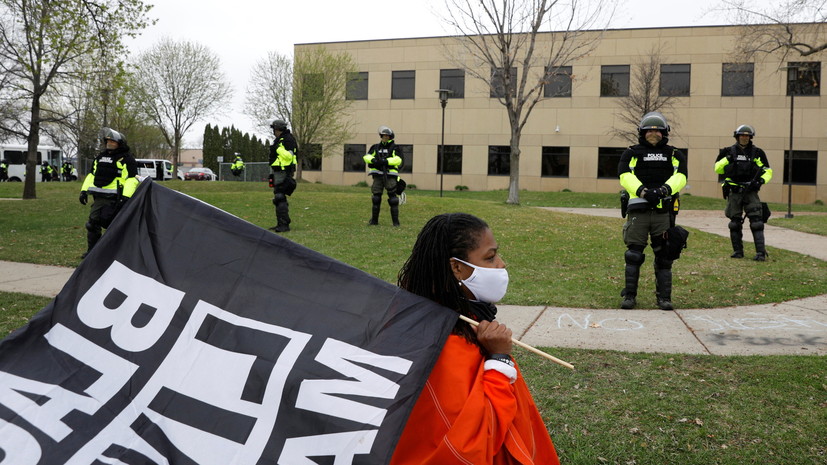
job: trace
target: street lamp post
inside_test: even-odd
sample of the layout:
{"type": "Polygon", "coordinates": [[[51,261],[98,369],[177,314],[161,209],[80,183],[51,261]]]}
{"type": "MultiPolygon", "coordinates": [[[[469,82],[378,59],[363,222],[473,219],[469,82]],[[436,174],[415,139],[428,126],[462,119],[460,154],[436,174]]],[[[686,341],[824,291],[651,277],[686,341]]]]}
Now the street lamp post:
{"type": "Polygon", "coordinates": [[[794,114],[794,98],[797,90],[798,72],[799,66],[787,66],[780,69],[786,69],[788,73],[787,77],[789,90],[791,99],[790,114],[789,148],[789,150],[786,172],[788,183],[788,210],[785,216],[785,218],[789,219],[794,217],[791,211],[792,183],[793,142],[794,114]]]}
{"type": "Polygon", "coordinates": [[[447,103],[448,96],[454,92],[448,89],[438,89],[434,92],[438,92],[440,102],[442,110],[441,142],[440,149],[440,198],[443,194],[444,162],[445,162],[444,151],[445,125],[445,110],[447,103]]]}

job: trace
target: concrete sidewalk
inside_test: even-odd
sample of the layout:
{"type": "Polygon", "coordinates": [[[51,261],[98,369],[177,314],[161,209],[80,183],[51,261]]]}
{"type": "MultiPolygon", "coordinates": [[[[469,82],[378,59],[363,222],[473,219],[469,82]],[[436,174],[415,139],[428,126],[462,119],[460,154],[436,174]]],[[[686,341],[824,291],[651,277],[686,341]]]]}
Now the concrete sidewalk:
{"type": "MultiPolygon", "coordinates": [[[[827,355],[827,282],[824,295],[775,304],[704,309],[679,309],[675,311],[561,308],[557,307],[500,305],[498,319],[509,326],[517,338],[528,344],[543,347],[564,347],[629,351],[726,355],[778,354],[811,355],[827,355]]],[[[75,269],[69,268],[0,261],[0,291],[15,292],[52,297],[58,293],[75,269]]],[[[767,245],[803,253],[827,261],[827,237],[797,232],[782,228],[767,226],[767,245]]],[[[726,220],[719,212],[684,211],[680,214],[678,224],[729,237],[726,220]]],[[[619,210],[552,208],[567,213],[619,217],[619,210]]]]}

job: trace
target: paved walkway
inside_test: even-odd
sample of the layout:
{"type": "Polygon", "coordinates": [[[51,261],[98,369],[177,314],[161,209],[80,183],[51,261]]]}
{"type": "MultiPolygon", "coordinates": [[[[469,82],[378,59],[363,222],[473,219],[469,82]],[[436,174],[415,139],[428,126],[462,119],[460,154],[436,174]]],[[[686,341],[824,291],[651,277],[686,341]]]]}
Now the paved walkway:
{"type": "MultiPolygon", "coordinates": [[[[827,282],[824,295],[775,304],[704,309],[679,309],[675,311],[564,308],[541,306],[500,305],[498,319],[511,327],[517,338],[530,345],[545,347],[565,347],[629,351],[727,355],[776,354],[827,355],[827,282]]],[[[51,297],[56,295],[75,269],[69,268],[0,261],[0,291],[18,292],[51,297]]],[[[768,225],[766,231],[766,241],[769,246],[791,250],[827,261],[827,237],[803,233],[768,225]]],[[[678,219],[680,225],[728,237],[727,221],[721,212],[703,211],[682,211],[678,219]]],[[[577,214],[620,217],[617,209],[588,209],[550,208],[556,211],[577,214]]]]}

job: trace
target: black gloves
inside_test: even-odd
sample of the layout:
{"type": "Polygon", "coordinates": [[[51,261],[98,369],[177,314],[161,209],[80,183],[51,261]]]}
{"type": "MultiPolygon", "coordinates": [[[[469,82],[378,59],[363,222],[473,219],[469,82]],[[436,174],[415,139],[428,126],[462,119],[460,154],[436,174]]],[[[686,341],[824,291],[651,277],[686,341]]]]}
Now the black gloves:
{"type": "Polygon", "coordinates": [[[748,190],[752,191],[756,191],[756,192],[760,190],[761,186],[764,182],[763,178],[760,178],[753,180],[749,183],[748,188],[748,190]]]}
{"type": "Polygon", "coordinates": [[[651,206],[656,207],[659,202],[661,198],[660,191],[659,189],[646,189],[643,193],[643,197],[651,206]]]}
{"type": "Polygon", "coordinates": [[[382,169],[388,165],[387,159],[379,157],[374,157],[372,163],[377,169],[382,169]]]}
{"type": "Polygon", "coordinates": [[[656,189],[658,192],[661,198],[663,198],[668,197],[671,193],[671,187],[665,184],[664,185],[657,189],[656,189]]]}
{"type": "Polygon", "coordinates": [[[81,191],[79,198],[79,202],[83,205],[87,205],[88,199],[88,195],[86,191],[81,191]]]}

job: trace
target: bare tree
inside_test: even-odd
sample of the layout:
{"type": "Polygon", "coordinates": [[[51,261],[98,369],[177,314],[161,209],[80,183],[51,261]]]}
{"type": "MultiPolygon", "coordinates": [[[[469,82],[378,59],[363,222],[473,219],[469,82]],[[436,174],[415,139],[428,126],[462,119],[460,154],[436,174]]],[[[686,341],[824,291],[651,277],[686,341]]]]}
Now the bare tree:
{"type": "Polygon", "coordinates": [[[570,0],[566,2],[554,0],[446,0],[448,15],[445,20],[459,35],[456,40],[462,52],[458,54],[448,51],[449,58],[469,74],[487,83],[500,103],[505,107],[511,127],[510,142],[510,177],[507,204],[519,204],[520,143],[521,132],[537,103],[544,99],[544,87],[556,75],[561,73],[560,69],[585,56],[596,47],[614,10],[615,1],[591,2],[584,0],[570,0]]]}
{"type": "Polygon", "coordinates": [[[11,101],[25,108],[25,113],[7,120],[0,121],[1,130],[14,137],[27,140],[28,150],[23,199],[36,199],[35,166],[42,125],[61,120],[65,117],[42,105],[44,96],[54,84],[72,79],[69,65],[86,56],[97,56],[115,63],[123,52],[122,38],[134,36],[147,25],[146,15],[150,8],[140,0],[0,0],[0,72],[10,77],[13,88],[9,90],[11,101]]]}
{"type": "Polygon", "coordinates": [[[232,88],[221,69],[221,59],[205,46],[187,41],[177,42],[170,39],[163,39],[158,43],[139,55],[135,62],[135,69],[131,85],[138,96],[143,111],[161,131],[167,144],[173,152],[173,178],[177,177],[177,171],[182,139],[193,124],[207,117],[220,113],[225,106],[229,104],[232,94],[232,88]]]}
{"type": "Polygon", "coordinates": [[[776,2],[765,8],[760,8],[753,2],[742,0],[723,0],[718,10],[728,13],[734,17],[733,24],[744,24],[735,51],[745,62],[750,61],[757,56],[780,53],[782,63],[790,55],[804,57],[819,53],[827,48],[827,0],[783,0],[776,2]]]}
{"type": "Polygon", "coordinates": [[[301,180],[302,160],[309,155],[310,148],[321,147],[321,156],[330,155],[349,139],[352,133],[352,122],[347,116],[351,101],[346,99],[346,92],[350,74],[356,69],[351,55],[345,53],[335,54],[322,47],[315,47],[298,54],[292,64],[288,58],[273,52],[254,66],[245,106],[245,113],[251,117],[266,135],[273,137],[269,126],[273,119],[282,118],[289,122],[299,147],[299,162],[296,175],[301,180]]]}
{"type": "Polygon", "coordinates": [[[638,140],[638,133],[637,128],[642,116],[653,111],[661,112],[670,122],[675,123],[674,116],[669,114],[672,110],[676,97],[669,95],[661,95],[659,82],[662,61],[662,47],[658,45],[652,47],[648,53],[632,64],[632,73],[629,94],[618,99],[617,125],[610,130],[610,134],[628,141],[634,145],[638,140]]]}

